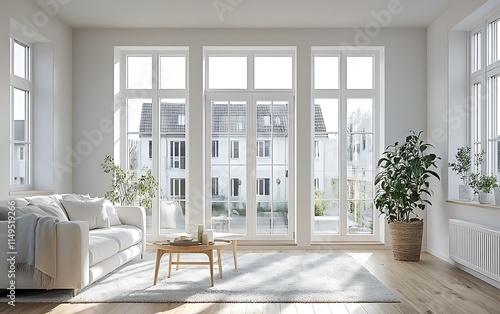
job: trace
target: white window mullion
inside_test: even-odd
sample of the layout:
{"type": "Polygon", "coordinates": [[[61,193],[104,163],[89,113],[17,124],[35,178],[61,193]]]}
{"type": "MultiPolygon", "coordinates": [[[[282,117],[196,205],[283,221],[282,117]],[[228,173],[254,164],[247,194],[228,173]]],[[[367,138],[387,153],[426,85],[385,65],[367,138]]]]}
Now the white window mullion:
{"type": "Polygon", "coordinates": [[[252,210],[257,208],[257,193],[258,195],[256,174],[257,166],[257,152],[256,145],[250,143],[256,143],[257,135],[257,113],[256,99],[254,99],[249,95],[247,95],[247,131],[246,138],[247,146],[246,162],[247,166],[246,170],[247,184],[247,237],[252,240],[256,238],[257,230],[257,210],[252,210]]]}

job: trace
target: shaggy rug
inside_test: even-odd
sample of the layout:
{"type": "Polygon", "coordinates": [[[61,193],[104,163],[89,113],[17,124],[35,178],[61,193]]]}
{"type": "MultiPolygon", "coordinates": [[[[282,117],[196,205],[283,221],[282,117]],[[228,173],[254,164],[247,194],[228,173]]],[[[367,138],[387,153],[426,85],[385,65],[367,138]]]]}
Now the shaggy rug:
{"type": "MultiPolygon", "coordinates": [[[[36,302],[47,303],[62,302],[77,303],[126,302],[151,302],[155,303],[170,302],[237,302],[278,302],[282,303],[289,302],[301,303],[306,302],[340,302],[344,303],[353,302],[399,302],[398,298],[383,284],[351,256],[341,253],[252,253],[238,252],[238,270],[234,270],[232,255],[228,253],[222,253],[223,279],[219,279],[218,266],[214,267],[215,286],[211,287],[208,265],[181,265],[179,270],[172,269],[171,278],[167,278],[168,266],[168,255],[163,256],[157,285],[153,285],[155,254],[146,254],[144,259],[135,259],[82,290],[76,297],[72,297],[70,290],[16,290],[16,301],[20,303],[36,302]]],[[[206,256],[201,254],[183,254],[182,261],[194,260],[203,261],[207,260],[206,256]]]]}

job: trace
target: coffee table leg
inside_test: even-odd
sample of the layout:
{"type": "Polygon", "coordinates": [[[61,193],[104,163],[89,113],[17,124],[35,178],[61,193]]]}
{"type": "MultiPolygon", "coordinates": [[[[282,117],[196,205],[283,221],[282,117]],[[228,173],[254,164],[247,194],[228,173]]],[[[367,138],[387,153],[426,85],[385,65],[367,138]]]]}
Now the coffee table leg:
{"type": "Polygon", "coordinates": [[[160,262],[161,258],[164,253],[164,252],[158,249],[157,252],[156,261],[155,270],[154,281],[154,285],[156,285],[157,281],[158,274],[159,270],[160,262]]]}
{"type": "Polygon", "coordinates": [[[214,284],[213,267],[213,250],[209,250],[209,251],[205,253],[208,255],[209,261],[210,272],[211,280],[211,285],[213,288],[214,284]]]}
{"type": "MultiPolygon", "coordinates": [[[[179,262],[180,262],[180,253],[177,253],[177,262],[179,262]]],[[[176,270],[180,269],[179,268],[179,264],[177,263],[176,266],[176,270]]]]}
{"type": "Polygon", "coordinates": [[[217,256],[218,260],[219,274],[221,279],[223,278],[222,267],[220,252],[220,249],[217,249],[217,256]]]}
{"type": "Polygon", "coordinates": [[[233,240],[232,243],[232,247],[233,253],[234,265],[236,271],[237,269],[237,240],[233,240]]]}
{"type": "Polygon", "coordinates": [[[169,253],[169,261],[168,274],[168,278],[170,278],[171,274],[172,257],[172,253],[169,253]]]}

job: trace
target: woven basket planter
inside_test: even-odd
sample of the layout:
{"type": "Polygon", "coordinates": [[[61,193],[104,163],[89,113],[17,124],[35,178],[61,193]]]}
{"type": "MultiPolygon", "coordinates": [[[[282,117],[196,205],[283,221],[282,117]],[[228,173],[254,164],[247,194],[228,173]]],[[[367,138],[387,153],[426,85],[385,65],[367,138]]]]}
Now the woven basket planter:
{"type": "Polygon", "coordinates": [[[420,257],[422,243],[423,229],[423,221],[402,222],[398,221],[389,224],[393,255],[395,260],[404,261],[419,261],[420,257]]]}

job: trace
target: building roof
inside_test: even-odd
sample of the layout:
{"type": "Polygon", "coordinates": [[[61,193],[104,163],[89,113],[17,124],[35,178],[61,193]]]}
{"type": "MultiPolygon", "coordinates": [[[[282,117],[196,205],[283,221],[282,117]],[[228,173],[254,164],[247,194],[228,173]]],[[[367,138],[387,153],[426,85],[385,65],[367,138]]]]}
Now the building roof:
{"type": "MultiPolygon", "coordinates": [[[[225,133],[242,134],[246,132],[246,106],[243,104],[213,104],[212,109],[212,133],[225,133]]],[[[288,105],[284,104],[276,104],[272,105],[257,105],[257,134],[270,133],[272,129],[274,134],[287,134],[289,122],[288,115],[288,105]]],[[[180,104],[162,103],[160,107],[160,132],[174,134],[185,133],[185,104],[180,104]]],[[[152,134],[152,103],[144,103],[141,110],[140,129],[140,133],[152,134]]],[[[315,105],[315,133],[326,133],[326,127],[320,105],[315,105]]]]}

